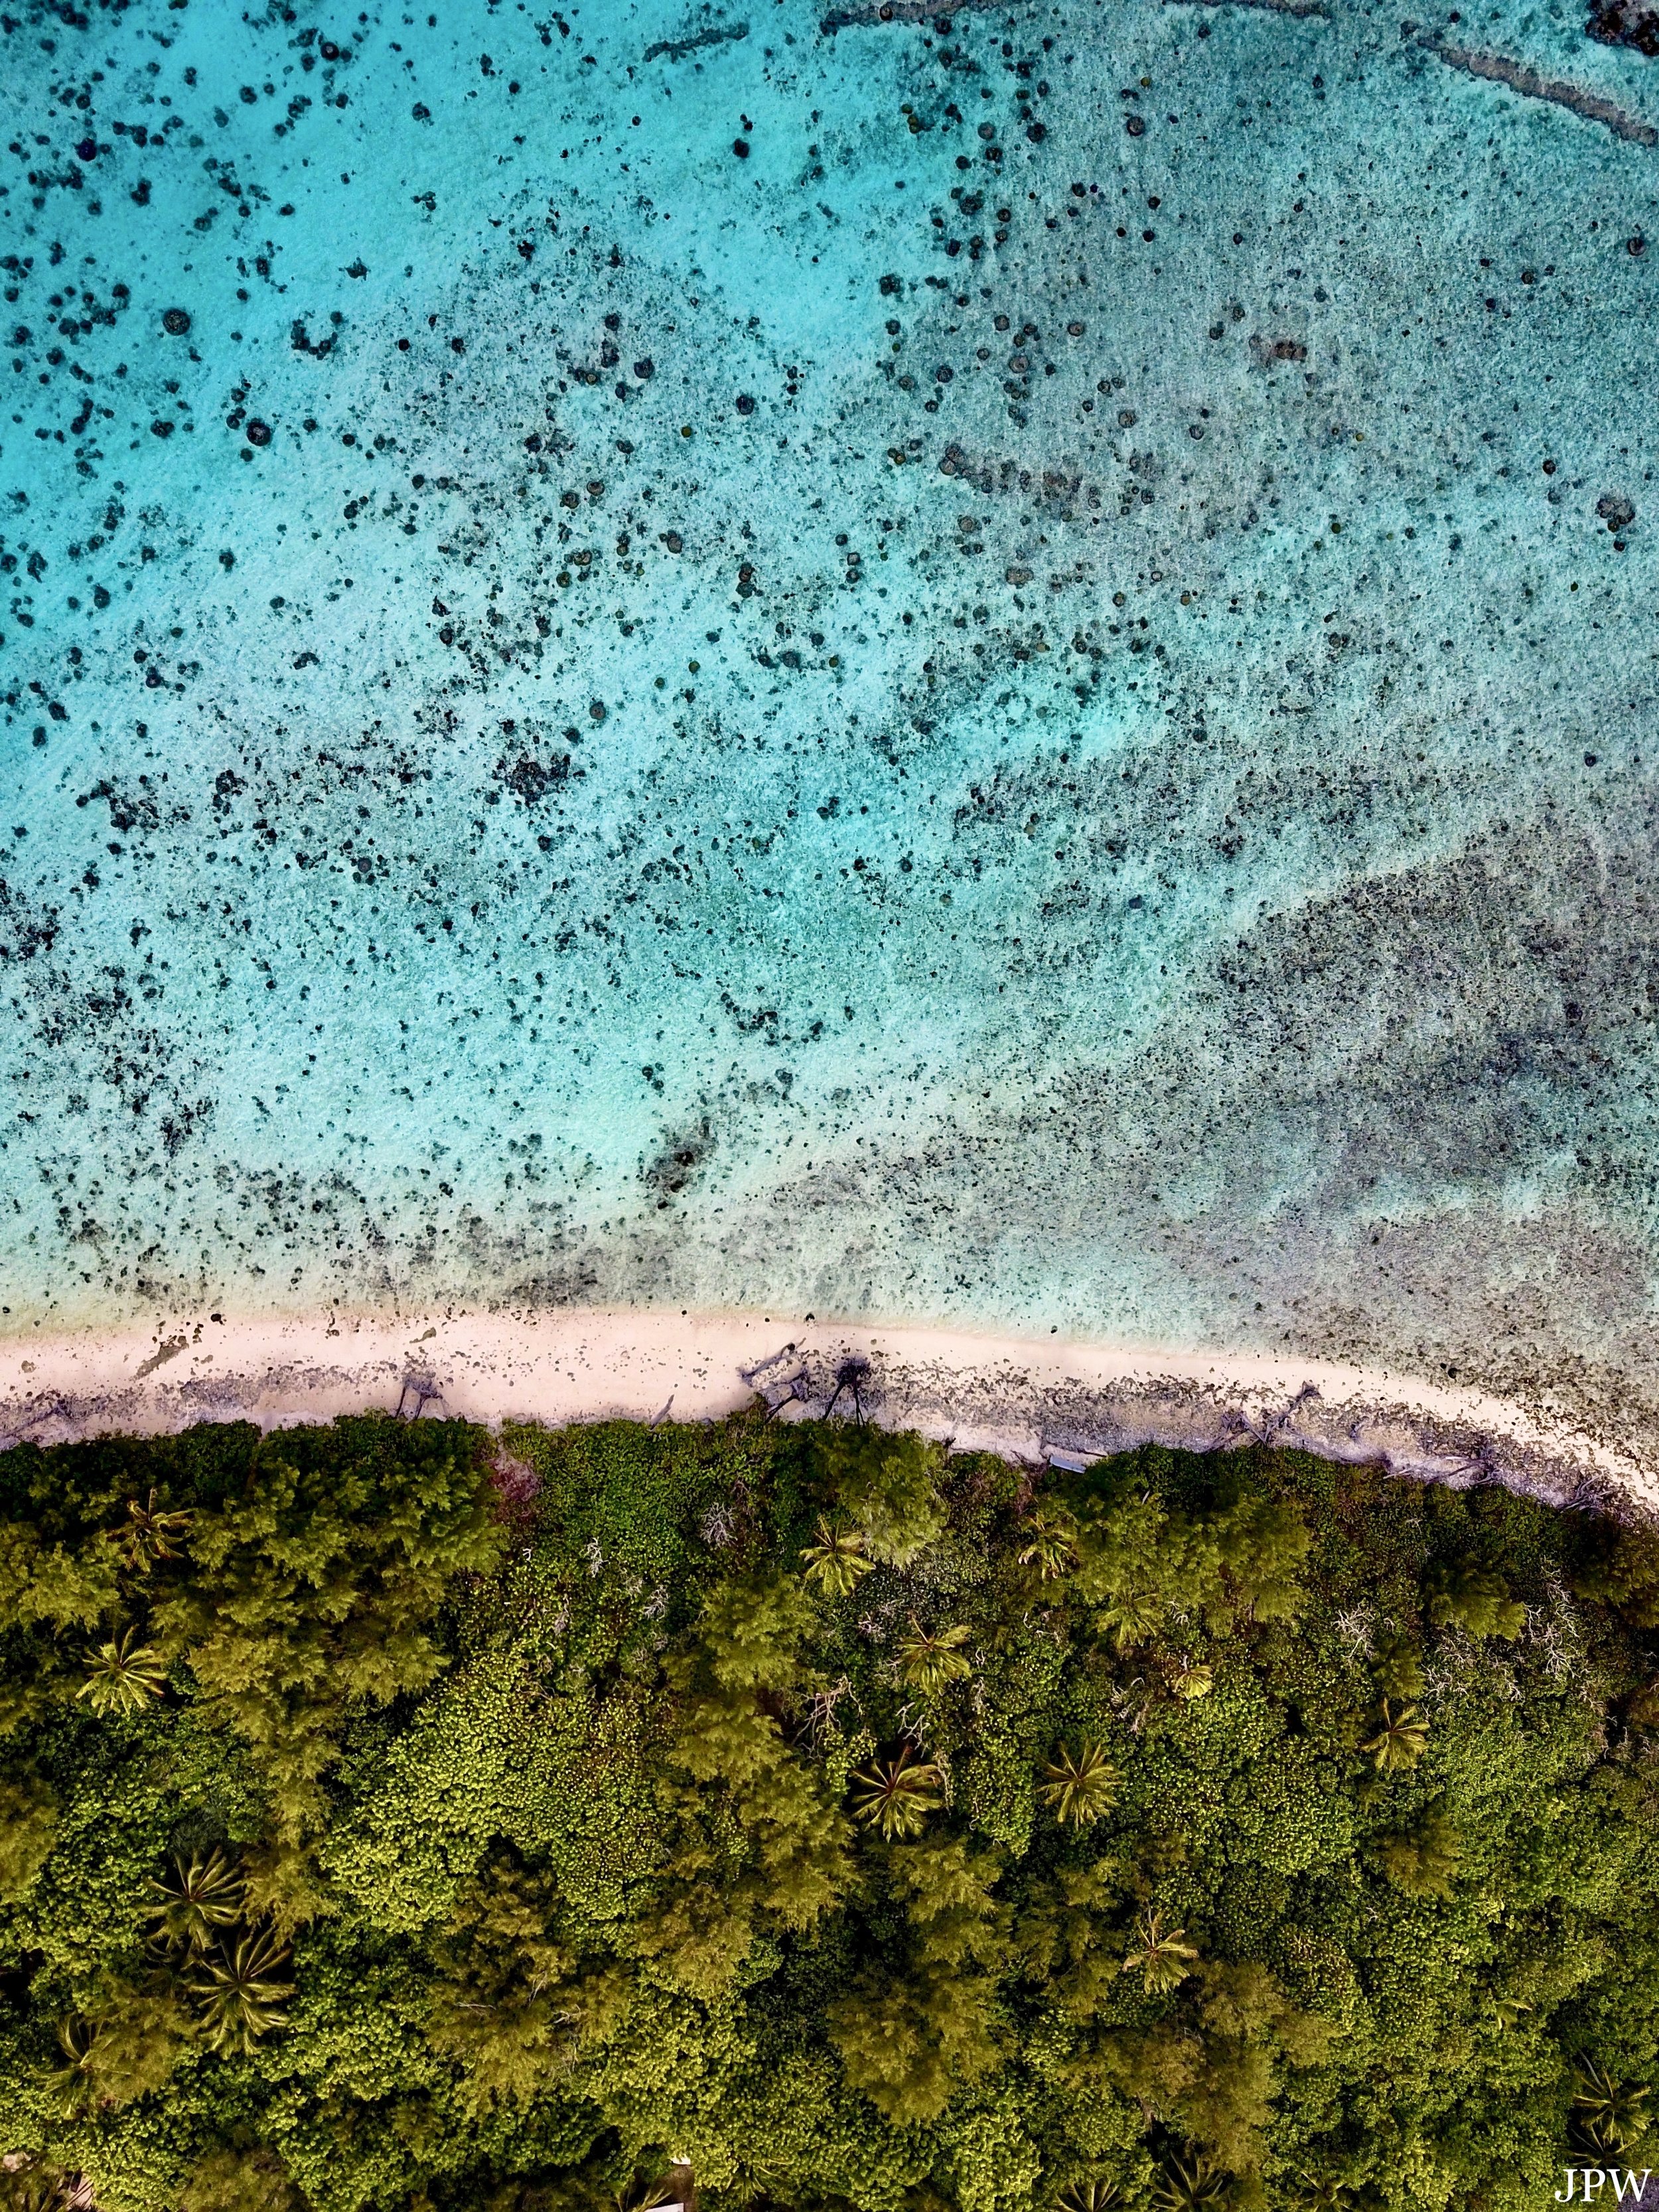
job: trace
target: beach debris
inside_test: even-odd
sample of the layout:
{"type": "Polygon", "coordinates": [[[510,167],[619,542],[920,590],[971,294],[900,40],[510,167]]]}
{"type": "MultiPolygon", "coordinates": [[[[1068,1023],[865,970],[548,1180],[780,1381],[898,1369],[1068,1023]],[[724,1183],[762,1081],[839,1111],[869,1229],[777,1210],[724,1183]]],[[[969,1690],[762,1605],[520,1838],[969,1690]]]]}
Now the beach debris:
{"type": "MultiPolygon", "coordinates": [[[[757,1370],[739,1371],[742,1377],[762,1398],[769,1417],[776,1415],[791,1404],[810,1405],[811,1395],[811,1375],[808,1367],[802,1364],[787,1376],[770,1378],[763,1382],[752,1379],[766,1367],[775,1364],[776,1361],[768,1361],[757,1370]]],[[[792,1346],[787,1349],[793,1354],[795,1348],[792,1346]]]]}
{"type": "Polygon", "coordinates": [[[1046,1453],[1047,1463],[1051,1468],[1071,1474],[1080,1474],[1085,1472],[1097,1455],[1073,1450],[1051,1448],[1046,1453]]]}
{"type": "Polygon", "coordinates": [[[844,1390],[851,1391],[856,1418],[861,1424],[865,1418],[860,1393],[862,1384],[869,1379],[871,1370],[868,1359],[860,1355],[853,1355],[843,1359],[836,1370],[835,1391],[825,1406],[823,1418],[828,1419],[833,1413],[844,1390]]]}
{"type": "Polygon", "coordinates": [[[742,1380],[751,1388],[758,1389],[762,1387],[757,1380],[768,1369],[779,1364],[796,1353],[798,1346],[792,1340],[777,1352],[770,1354],[748,1368],[739,1368],[738,1372],[742,1380]]]}
{"type": "Polygon", "coordinates": [[[428,1377],[405,1376],[396,1412],[396,1419],[410,1419],[426,1417],[440,1419],[448,1418],[441,1387],[428,1377]]]}
{"type": "Polygon", "coordinates": [[[154,1352],[136,1369],[134,1377],[136,1381],[143,1379],[187,1348],[188,1339],[181,1333],[162,1340],[154,1352]]]}

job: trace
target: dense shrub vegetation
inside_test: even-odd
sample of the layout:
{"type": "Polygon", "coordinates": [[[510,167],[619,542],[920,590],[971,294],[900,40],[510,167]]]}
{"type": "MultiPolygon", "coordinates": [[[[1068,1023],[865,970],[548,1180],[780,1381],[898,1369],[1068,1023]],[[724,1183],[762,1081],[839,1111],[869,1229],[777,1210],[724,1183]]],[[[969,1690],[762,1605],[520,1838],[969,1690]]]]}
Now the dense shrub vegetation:
{"type": "Polygon", "coordinates": [[[454,1424],[359,1419],[263,1438],[246,1425],[0,1456],[0,2141],[14,2205],[60,2203],[80,2176],[103,2212],[521,2212],[650,2203],[694,2182],[704,2208],[1158,2208],[1537,2206],[1577,2162],[1643,2164],[1646,2084],[1659,2078],[1659,1543],[1486,1488],[1454,1493],[1261,1449],[1199,1457],[1152,1450],[1045,1478],[859,1426],[769,1424],[759,1411],[722,1425],[483,1433],[454,1424]]]}

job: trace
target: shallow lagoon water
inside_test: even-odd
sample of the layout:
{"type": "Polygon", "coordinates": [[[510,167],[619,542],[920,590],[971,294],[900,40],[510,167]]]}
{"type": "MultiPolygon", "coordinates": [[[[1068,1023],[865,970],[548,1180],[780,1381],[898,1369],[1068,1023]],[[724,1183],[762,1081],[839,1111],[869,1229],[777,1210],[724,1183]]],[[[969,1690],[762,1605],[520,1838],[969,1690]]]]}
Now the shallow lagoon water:
{"type": "Polygon", "coordinates": [[[1630,1435],[1654,1424],[1656,958],[1653,417],[1659,69],[1553,6],[1412,24],[1379,9],[1037,4],[836,21],[796,1],[249,11],[149,0],[121,10],[26,7],[4,19],[6,379],[1,419],[4,1326],[18,1333],[185,1311],[609,1301],[857,1314],[1384,1362],[1536,1398],[1630,1435]],[[1449,65],[1434,41],[1574,88],[1626,127],[1449,65]]]}

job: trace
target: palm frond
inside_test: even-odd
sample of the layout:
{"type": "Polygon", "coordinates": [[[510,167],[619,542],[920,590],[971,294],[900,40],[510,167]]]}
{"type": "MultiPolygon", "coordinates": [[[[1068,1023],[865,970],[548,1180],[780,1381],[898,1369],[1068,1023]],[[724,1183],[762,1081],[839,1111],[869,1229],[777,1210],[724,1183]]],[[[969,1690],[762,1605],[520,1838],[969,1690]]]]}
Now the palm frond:
{"type": "Polygon", "coordinates": [[[928,1814],[940,1808],[943,1774],[936,1764],[918,1759],[907,1746],[890,1759],[875,1762],[854,1776],[854,1810],[858,1820],[878,1827],[886,1841],[920,1833],[928,1814]]]}
{"type": "Polygon", "coordinates": [[[1173,1695],[1184,1701],[1193,1702],[1210,1694],[1214,1686],[1213,1672],[1208,1664],[1177,1662],[1165,1668],[1166,1678],[1173,1695]]]}
{"type": "Polygon", "coordinates": [[[1200,2212],[1200,2208],[1212,2206],[1226,2193],[1227,2178],[1200,2157],[1184,2159],[1171,2157],[1161,2169],[1152,2196],[1159,2212],[1200,2212]]]}
{"type": "Polygon", "coordinates": [[[873,1563],[865,1553],[865,1539],[860,1530],[834,1528],[824,1516],[817,1518],[815,1543],[803,1549],[804,1580],[834,1596],[848,1595],[872,1568],[873,1563]]]}
{"type": "Polygon", "coordinates": [[[90,2212],[92,2199],[90,2188],[82,2175],[49,2166],[23,2154],[11,2154],[0,2166],[0,2212],[90,2212]]]}
{"type": "Polygon", "coordinates": [[[1121,2190],[1115,2182],[1096,2179],[1075,2179],[1061,2189],[1056,2200],[1059,2212],[1113,2212],[1124,2202],[1121,2190]]]}
{"type": "Polygon", "coordinates": [[[1101,1631],[1109,1635],[1115,1649],[1121,1655],[1126,1654],[1146,1641],[1156,1632],[1164,1618],[1165,1607],[1162,1600],[1149,1592],[1128,1589],[1119,1592],[1099,1612],[1097,1618],[1101,1631]]]}
{"type": "Polygon", "coordinates": [[[138,1643],[137,1628],[128,1628],[109,1641],[87,1652],[87,1677],[75,1694],[86,1700],[101,1718],[141,1711],[149,1698],[161,1695],[167,1672],[161,1655],[154,1647],[138,1643]]]}
{"type": "Polygon", "coordinates": [[[67,2118],[84,2116],[92,2107],[96,2099],[95,2057],[99,2037],[98,2026],[76,2015],[61,2021],[57,2033],[64,2063],[48,2076],[48,2085],[61,2112],[67,2118]]]}
{"type": "Polygon", "coordinates": [[[1429,1730],[1414,1704],[1397,1705],[1385,1698],[1380,1706],[1380,1725],[1376,1734],[1361,1746],[1361,1750],[1370,1757],[1378,1773],[1407,1771],[1417,1764],[1426,1748],[1429,1730]]]}
{"type": "Polygon", "coordinates": [[[1648,2087],[1620,2081],[1604,2069],[1587,2058],[1581,2058],[1577,2065],[1573,2110],[1581,2128],[1598,2150],[1619,2151],[1646,2125],[1648,2087]]]}
{"type": "Polygon", "coordinates": [[[910,1634],[900,1641],[896,1652],[897,1670],[907,1685],[928,1695],[936,1695],[951,1680],[967,1678],[972,1672],[970,1662],[961,1654],[960,1646],[967,1641],[970,1632],[963,1626],[951,1626],[932,1636],[921,1630],[912,1614],[910,1634]]]}
{"type": "Polygon", "coordinates": [[[169,1944],[194,1954],[206,1950],[222,1929],[234,1924],[241,1915],[246,1888],[241,1872],[217,1848],[206,1857],[174,1858],[171,1875],[149,1881],[155,1900],[147,1909],[147,1917],[157,1924],[157,1933],[169,1944]]]}
{"type": "Polygon", "coordinates": [[[131,1571],[146,1574],[154,1562],[178,1558],[193,1516],[187,1510],[158,1510],[156,1489],[150,1490],[147,1504],[142,1508],[136,1500],[129,1500],[127,1519],[107,1534],[121,1552],[124,1564],[131,1571]]]}
{"type": "Polygon", "coordinates": [[[1033,1515],[1026,1526],[1026,1540],[1018,1556],[1022,1565],[1036,1567],[1041,1581],[1058,1579],[1077,1563],[1076,1524],[1069,1515],[1043,1508],[1033,1515]]]}
{"type": "Polygon", "coordinates": [[[1097,1742],[1085,1739],[1075,1752],[1062,1745],[1045,1772],[1040,1795],[1061,1822],[1079,1825],[1102,1818],[1115,1802],[1121,1784],[1121,1776],[1097,1742]]]}
{"type": "Polygon", "coordinates": [[[209,2047],[222,2055],[249,2056],[264,2036],[287,2023],[283,2004],[291,1993],[289,1984],[275,1978],[289,1954],[288,1947],[268,1928],[250,1934],[234,1945],[209,1955],[204,1961],[204,1975],[189,1985],[200,2003],[202,2028],[209,2047]]]}
{"type": "Polygon", "coordinates": [[[1137,1945],[1124,1956],[1121,1971],[1141,1972],[1147,1992],[1158,1995],[1172,1989],[1192,1970],[1190,1963],[1199,1957],[1196,1949],[1186,1942],[1184,1928],[1165,1929],[1160,1911],[1154,1909],[1142,1913],[1136,1927],[1137,1945]]]}
{"type": "Polygon", "coordinates": [[[665,2178],[646,2182],[635,2175],[626,2185],[613,2193],[612,2201],[618,2212],[659,2212],[659,2209],[678,2202],[671,2184],[665,2178]]]}

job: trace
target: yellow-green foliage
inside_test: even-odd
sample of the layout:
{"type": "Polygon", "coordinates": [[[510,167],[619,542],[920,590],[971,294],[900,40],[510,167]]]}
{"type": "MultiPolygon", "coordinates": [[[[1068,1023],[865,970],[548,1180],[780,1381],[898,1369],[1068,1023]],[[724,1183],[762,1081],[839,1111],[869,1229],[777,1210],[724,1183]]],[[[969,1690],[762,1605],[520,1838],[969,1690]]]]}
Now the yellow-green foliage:
{"type": "Polygon", "coordinates": [[[1412,1830],[1381,1838],[1377,1847],[1379,1859],[1389,1878],[1409,1895],[1449,1897],[1452,1881],[1461,1868],[1463,1856],[1462,1840],[1455,1826],[1438,1812],[1430,1812],[1412,1830]]]}
{"type": "Polygon", "coordinates": [[[911,1433],[895,1434],[860,1425],[841,1424],[826,1426],[817,1440],[817,1453],[831,1496],[860,1529],[870,1558],[902,1566],[941,1533],[947,1517],[938,1489],[945,1459],[942,1448],[911,1433]]]}
{"type": "Polygon", "coordinates": [[[15,1778],[0,1778],[0,1901],[10,1902],[26,1896],[51,1852],[58,1826],[56,1795],[39,1771],[26,1771],[15,1778]]]}
{"type": "Polygon", "coordinates": [[[1018,1469],[848,1422],[788,1427],[755,1413],[724,1425],[482,1433],[458,1425],[361,1420],[263,1438],[247,1426],[0,1455],[0,2143],[20,2155],[4,2189],[46,2212],[85,2178],[103,2212],[641,2212],[688,2159],[704,2210],[1246,2212],[1304,2201],[1361,2212],[1524,2211],[1558,2187],[1563,2159],[1659,2162],[1648,2112],[1658,2078],[1659,1547],[1650,1536],[1483,1490],[1454,1493],[1256,1449],[1200,1458],[1149,1449],[1029,1491],[1018,1469]]]}

